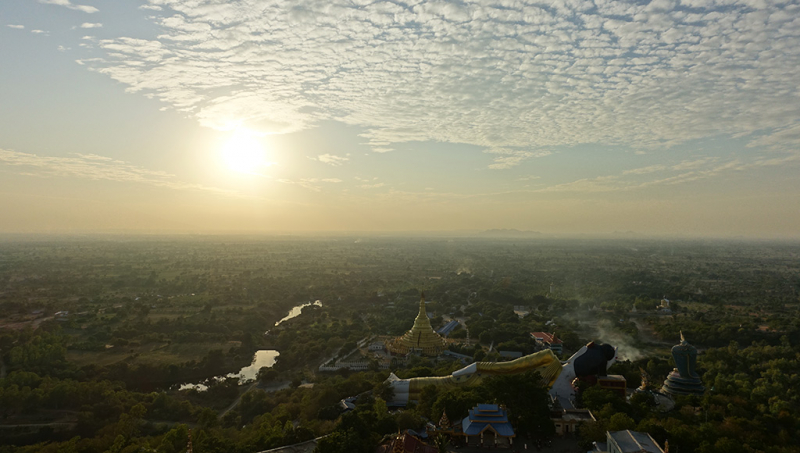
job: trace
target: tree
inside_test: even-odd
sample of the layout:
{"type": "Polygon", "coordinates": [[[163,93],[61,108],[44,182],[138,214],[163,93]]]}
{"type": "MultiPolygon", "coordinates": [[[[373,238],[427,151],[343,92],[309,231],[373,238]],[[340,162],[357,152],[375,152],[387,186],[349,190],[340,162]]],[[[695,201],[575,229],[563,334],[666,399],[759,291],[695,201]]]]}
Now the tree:
{"type": "Polygon", "coordinates": [[[421,427],[424,423],[421,417],[412,410],[404,410],[399,413],[396,417],[396,421],[398,428],[402,431],[409,429],[417,429],[421,427]]]}
{"type": "Polygon", "coordinates": [[[547,390],[543,384],[541,376],[538,372],[528,372],[522,374],[496,376],[486,380],[482,385],[486,392],[497,402],[506,405],[511,419],[516,420],[516,425],[521,432],[540,437],[551,437],[555,432],[555,428],[550,416],[548,403],[549,399],[547,390]]]}
{"type": "Polygon", "coordinates": [[[438,453],[447,453],[449,445],[449,438],[445,434],[441,433],[434,438],[434,443],[437,449],[438,453]]]}
{"type": "Polygon", "coordinates": [[[630,417],[624,413],[617,413],[612,415],[608,422],[607,429],[609,431],[614,431],[631,430],[636,428],[636,422],[630,417]]]}
{"type": "Polygon", "coordinates": [[[219,422],[217,412],[210,408],[203,408],[197,418],[198,423],[204,428],[213,428],[218,426],[219,422]]]}

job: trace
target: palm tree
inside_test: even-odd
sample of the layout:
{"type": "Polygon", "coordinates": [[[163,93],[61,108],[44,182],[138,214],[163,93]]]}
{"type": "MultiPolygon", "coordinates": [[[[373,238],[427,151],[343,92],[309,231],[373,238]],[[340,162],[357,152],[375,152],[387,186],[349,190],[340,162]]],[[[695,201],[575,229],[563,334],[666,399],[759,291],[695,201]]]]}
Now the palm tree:
{"type": "Polygon", "coordinates": [[[434,443],[439,453],[448,453],[448,448],[450,444],[448,436],[440,432],[434,439],[434,443]]]}

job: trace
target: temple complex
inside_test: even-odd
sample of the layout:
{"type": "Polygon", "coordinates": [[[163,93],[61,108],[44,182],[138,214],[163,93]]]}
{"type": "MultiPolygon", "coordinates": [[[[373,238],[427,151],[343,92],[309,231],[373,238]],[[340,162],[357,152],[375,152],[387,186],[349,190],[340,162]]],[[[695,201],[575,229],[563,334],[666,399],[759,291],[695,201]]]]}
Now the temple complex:
{"type": "Polygon", "coordinates": [[[662,393],[668,394],[672,396],[683,395],[693,395],[702,396],[705,390],[699,375],[696,373],[697,355],[697,349],[688,343],[681,332],[681,343],[672,347],[672,354],[676,367],[668,376],[662,387],[662,393]]]}
{"type": "Polygon", "coordinates": [[[446,341],[434,331],[432,327],[426,311],[425,301],[423,292],[420,301],[420,309],[412,328],[402,336],[387,342],[386,347],[391,353],[398,354],[406,354],[412,352],[419,352],[424,355],[429,356],[437,356],[446,349],[446,341]]]}

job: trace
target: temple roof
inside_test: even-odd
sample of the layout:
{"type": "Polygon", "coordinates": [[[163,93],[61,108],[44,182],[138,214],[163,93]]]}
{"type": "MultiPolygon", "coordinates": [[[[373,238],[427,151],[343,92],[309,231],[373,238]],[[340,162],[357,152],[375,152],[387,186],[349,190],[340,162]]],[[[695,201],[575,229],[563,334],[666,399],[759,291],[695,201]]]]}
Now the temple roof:
{"type": "Polygon", "coordinates": [[[469,411],[469,416],[462,420],[462,430],[465,435],[478,435],[487,430],[492,430],[498,435],[504,437],[515,437],[513,429],[508,420],[508,416],[506,410],[494,404],[481,404],[469,411]]]}
{"type": "Polygon", "coordinates": [[[556,337],[555,332],[551,334],[544,332],[531,332],[531,336],[538,340],[546,342],[553,344],[560,344],[564,342],[556,337]]]}

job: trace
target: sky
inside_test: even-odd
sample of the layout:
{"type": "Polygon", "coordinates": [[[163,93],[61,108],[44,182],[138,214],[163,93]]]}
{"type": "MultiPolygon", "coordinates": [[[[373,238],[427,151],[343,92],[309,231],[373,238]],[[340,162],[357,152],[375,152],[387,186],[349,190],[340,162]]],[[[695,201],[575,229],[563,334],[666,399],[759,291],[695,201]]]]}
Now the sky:
{"type": "Polygon", "coordinates": [[[0,11],[0,233],[157,233],[462,232],[507,228],[561,235],[627,232],[650,236],[800,238],[800,5],[796,1],[736,0],[571,1],[487,0],[462,1],[278,0],[3,0],[0,11]]]}

